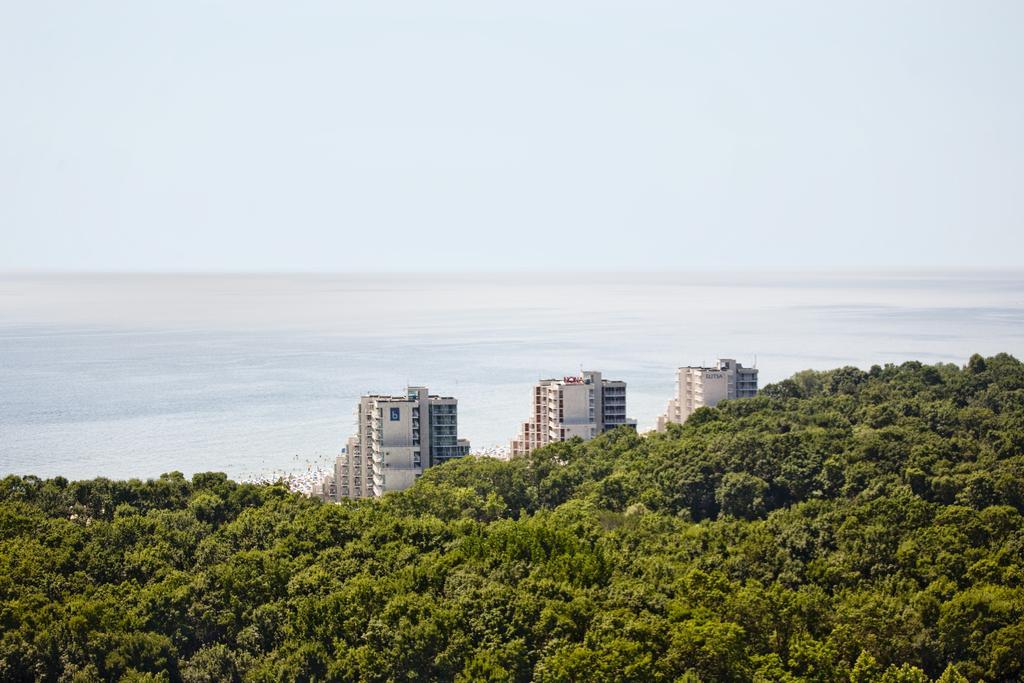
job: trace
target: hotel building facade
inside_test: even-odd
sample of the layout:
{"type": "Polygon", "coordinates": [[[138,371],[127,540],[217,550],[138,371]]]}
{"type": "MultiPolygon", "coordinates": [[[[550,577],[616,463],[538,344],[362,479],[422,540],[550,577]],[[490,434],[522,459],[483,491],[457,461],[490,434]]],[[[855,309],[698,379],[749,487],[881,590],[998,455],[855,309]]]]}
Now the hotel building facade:
{"type": "Polygon", "coordinates": [[[758,370],[754,368],[746,368],[732,359],[719,359],[716,365],[711,367],[690,366],[678,368],[676,397],[669,401],[665,414],[658,417],[656,429],[664,432],[668,423],[683,423],[698,408],[706,406],[713,407],[723,400],[757,396],[758,386],[758,370]]]}
{"type": "Polygon", "coordinates": [[[470,445],[467,440],[458,438],[457,399],[429,394],[427,387],[409,387],[403,396],[369,395],[361,398],[356,411],[357,433],[348,439],[344,452],[337,458],[334,475],[325,480],[316,495],[326,499],[333,487],[334,500],[378,497],[389,491],[402,490],[412,485],[425,469],[469,453],[470,445]]]}
{"type": "Polygon", "coordinates": [[[510,450],[512,457],[528,454],[533,450],[551,443],[578,437],[588,440],[606,431],[624,425],[636,426],[636,421],[626,417],[626,382],[602,379],[601,372],[585,371],[579,376],[567,376],[562,379],[545,379],[535,385],[532,392],[532,410],[530,419],[522,424],[518,437],[511,442],[510,450]]]}

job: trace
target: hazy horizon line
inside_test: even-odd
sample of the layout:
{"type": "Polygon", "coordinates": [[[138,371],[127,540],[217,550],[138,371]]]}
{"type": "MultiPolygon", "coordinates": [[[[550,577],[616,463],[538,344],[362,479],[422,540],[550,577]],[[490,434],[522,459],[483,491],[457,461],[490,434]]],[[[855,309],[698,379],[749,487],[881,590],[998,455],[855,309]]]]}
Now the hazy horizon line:
{"type": "Polygon", "coordinates": [[[831,275],[870,274],[1024,274],[1024,266],[941,265],[927,266],[888,266],[866,265],[864,266],[731,268],[714,267],[677,269],[671,268],[615,268],[539,267],[480,269],[379,269],[375,270],[286,268],[258,269],[158,268],[140,269],[120,268],[98,269],[24,268],[0,268],[0,276],[106,276],[110,275],[197,276],[367,276],[424,275],[460,276],[539,274],[605,274],[628,275],[774,275],[797,274],[831,275]]]}

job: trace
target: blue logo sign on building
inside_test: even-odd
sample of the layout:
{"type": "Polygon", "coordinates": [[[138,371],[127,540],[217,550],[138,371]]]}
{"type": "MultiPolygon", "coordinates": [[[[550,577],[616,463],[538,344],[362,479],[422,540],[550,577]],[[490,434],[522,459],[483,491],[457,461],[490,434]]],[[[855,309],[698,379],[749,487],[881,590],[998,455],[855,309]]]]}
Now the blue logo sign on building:
{"type": "Polygon", "coordinates": [[[390,410],[390,421],[398,421],[400,418],[400,408],[396,407],[392,407],[390,410]]]}

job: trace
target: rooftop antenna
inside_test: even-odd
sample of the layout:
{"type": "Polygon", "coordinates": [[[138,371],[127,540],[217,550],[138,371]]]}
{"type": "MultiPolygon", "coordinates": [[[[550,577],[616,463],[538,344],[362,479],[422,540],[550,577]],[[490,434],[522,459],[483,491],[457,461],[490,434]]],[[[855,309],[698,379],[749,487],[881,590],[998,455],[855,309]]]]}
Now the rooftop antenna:
{"type": "Polygon", "coordinates": [[[757,367],[757,355],[755,352],[754,357],[754,361],[753,366],[755,370],[757,367]]]}

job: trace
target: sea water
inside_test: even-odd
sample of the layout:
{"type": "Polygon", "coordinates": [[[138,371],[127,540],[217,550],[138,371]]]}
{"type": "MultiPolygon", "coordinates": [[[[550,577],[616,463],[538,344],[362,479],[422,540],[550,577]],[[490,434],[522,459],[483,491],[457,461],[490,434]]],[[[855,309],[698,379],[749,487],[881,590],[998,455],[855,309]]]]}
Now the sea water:
{"type": "Polygon", "coordinates": [[[333,459],[354,428],[354,409],[361,393],[402,393],[409,384],[459,398],[459,432],[478,450],[507,444],[529,412],[533,382],[595,369],[628,383],[628,414],[649,430],[674,390],[675,368],[728,358],[759,367],[761,386],[803,369],[918,361],[964,363],[971,353],[1024,355],[1024,274],[1017,272],[729,273],[514,273],[493,275],[379,274],[312,275],[0,274],[0,475],[151,477],[167,472],[223,471],[236,478],[260,478],[284,472],[308,476],[333,459]]]}

